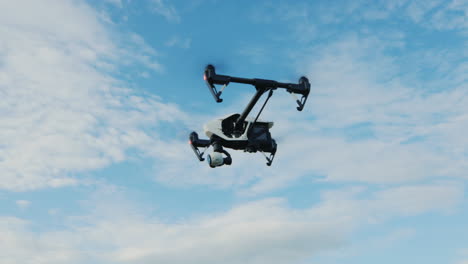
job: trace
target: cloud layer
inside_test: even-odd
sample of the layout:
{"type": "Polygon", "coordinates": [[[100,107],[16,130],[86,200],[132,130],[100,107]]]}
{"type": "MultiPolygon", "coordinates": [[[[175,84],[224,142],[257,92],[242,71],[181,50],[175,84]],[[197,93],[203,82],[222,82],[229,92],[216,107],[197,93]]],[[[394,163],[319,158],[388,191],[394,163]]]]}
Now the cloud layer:
{"type": "Polygon", "coordinates": [[[68,185],[78,183],[73,173],[99,168],[128,159],[127,151],[135,150],[143,155],[156,154],[153,147],[158,146],[158,137],[154,130],[160,122],[171,122],[185,118],[184,114],[174,105],[164,103],[157,96],[138,94],[127,88],[126,84],[112,77],[120,73],[119,67],[133,64],[159,71],[161,67],[149,57],[155,53],[141,38],[134,34],[130,41],[122,42],[112,31],[111,25],[100,19],[100,14],[83,3],[75,1],[57,1],[51,0],[46,3],[12,2],[5,1],[0,4],[0,88],[3,100],[0,104],[1,121],[0,134],[2,141],[0,145],[0,189],[21,190],[68,185]]]}
{"type": "Polygon", "coordinates": [[[276,264],[296,262],[309,259],[320,253],[331,251],[344,246],[349,242],[350,235],[362,227],[388,221],[392,219],[419,215],[431,212],[451,212],[462,200],[464,189],[451,182],[441,182],[436,184],[416,185],[393,188],[382,191],[373,192],[360,187],[322,192],[322,201],[306,209],[294,209],[289,207],[283,198],[270,198],[238,205],[224,212],[189,218],[172,223],[166,223],[147,213],[146,208],[129,203],[124,193],[118,189],[106,187],[97,191],[87,202],[91,209],[87,214],[68,218],[65,231],[60,229],[31,232],[34,224],[16,217],[0,217],[0,229],[2,236],[0,240],[0,256],[5,263],[82,263],[86,262],[111,263],[220,263],[245,263],[254,264],[266,262],[276,264]],[[120,201],[117,207],[115,201],[120,201]]]}

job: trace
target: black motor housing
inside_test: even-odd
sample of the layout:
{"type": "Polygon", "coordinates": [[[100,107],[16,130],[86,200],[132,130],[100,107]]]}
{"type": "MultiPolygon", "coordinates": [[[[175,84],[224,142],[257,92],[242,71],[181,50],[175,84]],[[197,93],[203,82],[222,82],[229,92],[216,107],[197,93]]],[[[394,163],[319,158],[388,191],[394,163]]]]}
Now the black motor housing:
{"type": "Polygon", "coordinates": [[[276,142],[271,136],[269,129],[269,123],[263,122],[255,122],[249,129],[247,136],[248,138],[248,145],[245,150],[249,152],[254,152],[258,151],[274,153],[276,152],[276,146],[277,148],[276,142]]]}

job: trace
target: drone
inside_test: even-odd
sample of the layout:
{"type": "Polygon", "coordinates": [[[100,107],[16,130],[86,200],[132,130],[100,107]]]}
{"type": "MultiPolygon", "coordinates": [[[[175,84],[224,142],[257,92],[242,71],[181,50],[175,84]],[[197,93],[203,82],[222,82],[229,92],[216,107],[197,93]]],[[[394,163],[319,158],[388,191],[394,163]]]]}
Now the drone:
{"type": "Polygon", "coordinates": [[[217,74],[213,65],[207,65],[204,72],[204,79],[212,95],[217,103],[224,101],[220,97],[224,89],[231,83],[235,83],[246,84],[254,86],[257,91],[241,114],[237,113],[222,117],[209,122],[204,125],[204,131],[208,139],[199,139],[197,132],[191,132],[189,136],[189,144],[200,162],[205,160],[203,156],[206,150],[211,146],[213,150],[207,157],[207,161],[210,167],[213,168],[232,164],[232,160],[231,155],[223,148],[228,148],[251,153],[260,152],[264,155],[267,161],[266,165],[271,166],[277,150],[277,143],[271,136],[270,130],[274,123],[270,122],[258,121],[258,118],[275,90],[281,87],[294,96],[297,104],[297,110],[302,111],[308,97],[310,90],[310,84],[308,79],[304,76],[300,78],[297,84],[293,83],[284,83],[271,80],[254,78],[254,79],[243,78],[217,74]],[[263,94],[268,93],[267,97],[254,120],[246,119],[251,111],[263,94]],[[215,85],[222,85],[221,89],[218,91],[215,85]],[[202,153],[198,148],[206,148],[202,153]],[[303,95],[300,99],[296,95],[303,95]],[[269,153],[268,157],[265,153],[269,153]]]}

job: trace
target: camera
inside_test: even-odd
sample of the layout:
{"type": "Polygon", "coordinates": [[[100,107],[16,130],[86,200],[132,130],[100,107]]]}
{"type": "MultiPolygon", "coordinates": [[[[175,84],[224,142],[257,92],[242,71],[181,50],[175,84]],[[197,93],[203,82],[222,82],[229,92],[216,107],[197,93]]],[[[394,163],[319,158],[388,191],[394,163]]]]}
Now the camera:
{"type": "Polygon", "coordinates": [[[212,168],[219,167],[223,165],[231,165],[232,163],[232,159],[230,156],[224,157],[223,158],[223,154],[220,152],[213,151],[212,153],[207,155],[207,161],[210,167],[212,168]]]}

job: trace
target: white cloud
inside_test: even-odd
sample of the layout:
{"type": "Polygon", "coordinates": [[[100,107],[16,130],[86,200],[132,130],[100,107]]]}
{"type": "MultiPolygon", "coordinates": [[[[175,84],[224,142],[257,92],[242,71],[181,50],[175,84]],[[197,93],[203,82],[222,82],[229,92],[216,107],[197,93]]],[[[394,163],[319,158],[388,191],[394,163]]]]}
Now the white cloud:
{"type": "Polygon", "coordinates": [[[245,46],[238,51],[238,54],[245,57],[249,59],[251,63],[256,64],[263,64],[269,61],[271,61],[268,55],[268,50],[262,47],[258,46],[247,45],[249,46],[245,46]]]}
{"type": "MultiPolygon", "coordinates": [[[[332,181],[402,182],[440,176],[466,177],[466,163],[463,150],[468,144],[465,137],[459,133],[467,128],[466,121],[467,103],[466,83],[449,87],[445,86],[446,90],[430,94],[404,84],[403,80],[399,78],[392,59],[377,52],[373,54],[367,50],[377,50],[384,47],[384,43],[351,38],[321,50],[314,49],[321,55],[312,59],[309,76],[312,83],[311,95],[305,113],[295,113],[286,111],[282,103],[274,117],[281,129],[279,133],[292,139],[280,146],[282,155],[286,155],[290,168],[304,168],[304,174],[317,173],[332,181]],[[346,135],[355,125],[366,124],[370,135],[366,138],[358,140],[346,135]]],[[[453,73],[453,79],[457,79],[458,75],[453,73]]]]}
{"type": "MultiPolygon", "coordinates": [[[[66,220],[66,230],[45,230],[32,233],[33,224],[21,219],[10,217],[0,217],[1,246],[0,258],[8,263],[88,263],[92,262],[107,263],[217,263],[227,263],[292,263],[312,258],[320,253],[340,250],[346,246],[350,235],[360,227],[392,220],[397,217],[444,211],[448,208],[452,208],[462,201],[464,189],[460,186],[450,182],[425,185],[415,185],[408,188],[396,188],[370,193],[364,188],[333,190],[322,193],[322,201],[306,209],[295,209],[288,207],[285,200],[277,198],[265,199],[236,206],[225,212],[187,218],[169,224],[148,213],[147,208],[129,202],[122,190],[110,188],[99,190],[87,200],[86,207],[93,210],[86,215],[71,217],[66,220]],[[428,197],[424,202],[421,197],[428,197]]],[[[408,233],[398,233],[386,240],[398,239],[408,233]]]]}
{"type": "MultiPolygon", "coordinates": [[[[467,164],[456,156],[464,154],[458,148],[468,144],[465,138],[457,133],[458,129],[465,130],[466,126],[464,122],[467,102],[466,83],[459,86],[445,86],[446,90],[430,94],[422,90],[405,85],[405,81],[399,77],[395,62],[388,56],[383,55],[379,49],[385,50],[385,43],[377,40],[366,40],[350,38],[321,50],[318,57],[313,59],[310,69],[310,76],[313,88],[307,110],[316,119],[307,125],[311,135],[318,135],[320,140],[325,140],[324,145],[310,137],[302,136],[303,140],[316,143],[307,148],[318,150],[299,149],[311,154],[305,156],[320,160],[323,155],[334,153],[336,158],[329,157],[329,162],[339,162],[340,166],[333,168],[330,163],[329,169],[334,170],[338,167],[344,173],[352,171],[358,179],[360,174],[369,176],[368,181],[373,176],[376,181],[385,180],[400,180],[436,176],[463,176],[467,164]],[[323,128],[329,131],[350,130],[357,124],[368,124],[371,135],[368,139],[355,141],[343,138],[341,133],[329,136],[319,133],[323,128]],[[422,138],[420,142],[411,143],[411,139],[422,138]]],[[[298,135],[303,135],[300,129],[296,129],[298,135]]],[[[424,85],[426,81],[419,81],[419,85],[424,85]]],[[[453,74],[454,79],[459,76],[453,74]]]]}
{"type": "Polygon", "coordinates": [[[460,260],[459,261],[455,263],[458,264],[468,264],[468,248],[465,248],[458,250],[459,259],[462,259],[460,260]]]}
{"type": "Polygon", "coordinates": [[[25,209],[29,207],[31,203],[30,201],[26,200],[18,200],[15,202],[17,206],[21,209],[25,209]]]}
{"type": "Polygon", "coordinates": [[[140,154],[157,155],[158,136],[152,130],[160,121],[169,122],[184,119],[185,115],[174,105],[164,103],[155,95],[140,95],[124,87],[125,85],[112,77],[122,64],[140,63],[155,70],[161,70],[161,66],[149,59],[156,54],[142,39],[135,35],[130,42],[119,41],[119,36],[112,32],[111,26],[100,20],[96,11],[79,1],[61,1],[49,0],[45,2],[1,1],[0,6],[0,62],[0,88],[3,99],[0,103],[1,122],[0,133],[2,140],[0,147],[0,189],[21,190],[68,185],[79,183],[72,173],[103,167],[129,158],[126,152],[136,149],[140,154]]]}
{"type": "Polygon", "coordinates": [[[354,239],[353,243],[337,250],[324,252],[318,255],[319,263],[321,259],[325,259],[331,263],[340,263],[353,257],[368,256],[371,251],[373,255],[381,253],[393,252],[395,247],[408,240],[417,237],[417,234],[415,230],[411,228],[397,228],[389,231],[386,229],[384,234],[371,235],[362,239],[354,239]]]}
{"type": "Polygon", "coordinates": [[[408,15],[417,23],[420,23],[426,14],[439,5],[445,1],[437,0],[435,1],[415,1],[410,3],[407,8],[408,15]]]}
{"type": "Polygon", "coordinates": [[[179,23],[181,20],[181,18],[174,6],[167,4],[165,0],[151,0],[152,11],[162,16],[166,19],[171,22],[179,23]]]}
{"type": "Polygon", "coordinates": [[[388,18],[392,15],[401,18],[407,17],[416,24],[433,29],[444,30],[454,30],[466,29],[468,24],[464,18],[467,16],[468,8],[468,1],[464,0],[453,0],[449,1],[437,0],[423,0],[411,1],[403,0],[401,1],[387,1],[380,5],[371,5],[369,10],[368,2],[362,1],[361,3],[362,7],[366,6],[365,8],[361,8],[358,10],[365,10],[362,12],[357,12],[357,17],[361,16],[367,19],[373,20],[377,19],[388,18]]]}
{"type": "MultiPolygon", "coordinates": [[[[82,263],[86,262],[113,263],[150,263],[159,262],[184,263],[188,262],[195,263],[237,263],[241,261],[245,263],[286,263],[309,256],[320,250],[331,248],[342,243],[341,238],[327,223],[311,221],[307,218],[302,218],[303,212],[295,217],[293,212],[286,208],[281,200],[271,199],[244,205],[222,214],[175,224],[165,224],[156,219],[139,217],[129,211],[126,217],[110,215],[104,218],[86,217],[90,223],[86,225],[73,227],[68,231],[59,231],[45,232],[37,235],[28,231],[28,223],[16,218],[1,218],[0,223],[1,236],[0,244],[3,249],[0,255],[6,263],[82,263]]],[[[120,206],[120,210],[126,210],[120,206]]]]}
{"type": "Polygon", "coordinates": [[[166,42],[166,46],[171,47],[178,47],[183,49],[187,49],[190,48],[192,40],[191,38],[187,37],[188,38],[183,38],[179,36],[173,36],[166,42]]]}
{"type": "MultiPolygon", "coordinates": [[[[468,24],[465,19],[468,11],[468,1],[464,0],[452,0],[448,1],[438,0],[413,0],[375,1],[358,0],[340,3],[312,4],[298,2],[293,4],[289,3],[286,4],[270,3],[256,8],[251,16],[253,21],[263,23],[269,23],[273,21],[270,17],[275,17],[294,24],[293,30],[296,41],[309,40],[324,35],[330,34],[324,30],[314,30],[317,26],[324,25],[337,25],[342,23],[351,24],[362,21],[381,21],[387,19],[391,19],[397,21],[408,22],[431,29],[444,30],[464,30],[465,34],[468,24]],[[308,35],[304,33],[311,29],[308,35]],[[321,32],[321,34],[315,34],[315,32],[321,32]]],[[[354,25],[349,28],[355,30],[354,25]]],[[[340,33],[339,30],[333,33],[340,33]]]]}
{"type": "Polygon", "coordinates": [[[120,8],[124,7],[123,6],[122,0],[104,0],[107,2],[116,6],[120,8]]]}
{"type": "Polygon", "coordinates": [[[466,29],[468,28],[468,22],[465,20],[468,15],[468,1],[464,0],[453,0],[446,6],[438,10],[435,13],[431,19],[431,23],[430,25],[437,29],[441,30],[466,29]]]}

